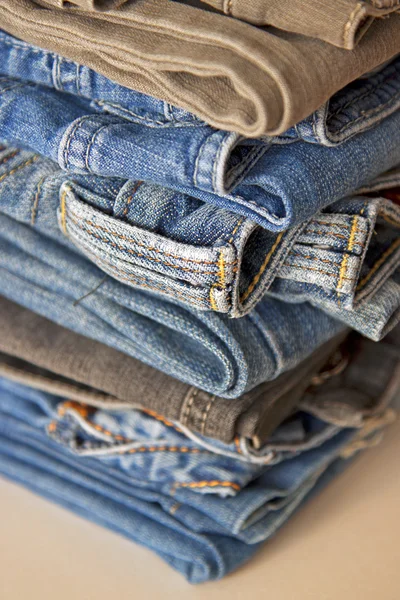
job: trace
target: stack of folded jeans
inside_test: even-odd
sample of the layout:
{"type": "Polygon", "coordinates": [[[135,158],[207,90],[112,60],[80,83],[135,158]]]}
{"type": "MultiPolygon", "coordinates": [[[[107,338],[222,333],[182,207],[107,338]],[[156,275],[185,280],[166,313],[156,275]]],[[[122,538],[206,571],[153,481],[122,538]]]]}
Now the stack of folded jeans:
{"type": "Polygon", "coordinates": [[[400,283],[400,0],[339,1],[213,0],[2,0],[0,7],[0,433],[0,473],[86,517],[151,548],[194,583],[220,578],[248,559],[306,501],[338,473],[360,451],[380,441],[384,427],[394,421],[400,383],[400,283]]]}

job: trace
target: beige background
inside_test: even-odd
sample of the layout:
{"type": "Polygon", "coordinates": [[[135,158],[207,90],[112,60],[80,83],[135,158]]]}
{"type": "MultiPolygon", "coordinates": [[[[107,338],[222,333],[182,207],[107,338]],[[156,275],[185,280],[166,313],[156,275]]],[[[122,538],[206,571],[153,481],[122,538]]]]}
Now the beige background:
{"type": "Polygon", "coordinates": [[[264,600],[400,600],[400,422],[389,429],[381,446],[367,451],[342,475],[306,507],[247,565],[221,582],[192,586],[150,552],[116,535],[89,523],[5,481],[0,480],[0,600],[150,600],[215,600],[233,600],[252,597],[264,600]]]}

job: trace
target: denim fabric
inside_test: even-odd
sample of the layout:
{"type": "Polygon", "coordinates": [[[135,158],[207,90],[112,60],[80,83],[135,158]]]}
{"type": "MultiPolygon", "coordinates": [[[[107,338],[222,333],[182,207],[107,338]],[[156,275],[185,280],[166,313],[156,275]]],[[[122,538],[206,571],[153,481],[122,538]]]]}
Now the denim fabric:
{"type": "MultiPolygon", "coordinates": [[[[226,313],[234,317],[244,316],[261,300],[267,291],[279,295],[282,289],[284,300],[296,300],[298,294],[325,309],[340,309],[335,315],[354,328],[358,328],[357,310],[372,306],[377,315],[366,334],[378,340],[395,322],[399,304],[399,292],[393,292],[391,302],[386,305],[372,302],[391,274],[399,260],[399,251],[385,254],[378,269],[373,258],[384,247],[372,233],[378,218],[383,223],[383,215],[390,212],[392,221],[398,212],[392,202],[362,198],[340,201],[307,223],[280,234],[269,232],[232,213],[177,193],[169,192],[151,184],[138,184],[120,179],[78,175],[70,176],[62,172],[50,161],[17,149],[5,148],[0,151],[0,210],[22,222],[29,223],[44,233],[58,240],[62,236],[106,273],[126,285],[152,291],[197,309],[226,313]],[[17,198],[10,204],[10,192],[17,198]],[[29,172],[29,183],[24,175],[29,172]],[[57,211],[59,226],[55,223],[57,211]]],[[[397,229],[385,221],[387,231],[382,227],[382,236],[388,240],[392,236],[395,251],[397,229]]]]}
{"type": "Polygon", "coordinates": [[[272,231],[280,231],[309,218],[321,208],[339,199],[400,162],[400,154],[394,133],[399,126],[400,59],[396,59],[380,71],[346,88],[325,107],[281,139],[247,140],[234,133],[213,129],[186,112],[117,85],[90,70],[45,51],[33,47],[1,33],[0,129],[2,139],[21,147],[28,147],[51,158],[69,172],[122,177],[159,184],[233,211],[272,231]],[[340,145],[334,150],[320,144],[340,145]],[[33,110],[38,117],[33,121],[29,117],[33,110]],[[301,140],[317,141],[316,146],[301,140]]]}
{"type": "MultiPolygon", "coordinates": [[[[316,218],[301,232],[272,284],[269,292],[287,301],[308,301],[340,319],[351,327],[378,341],[400,320],[400,207],[389,200],[360,197],[346,200],[331,206],[316,218]],[[343,221],[338,217],[342,213],[343,221]],[[350,218],[352,212],[355,216],[350,218]]],[[[379,186],[383,190],[382,177],[379,186]]]]}
{"type": "MultiPolygon", "coordinates": [[[[0,473],[55,501],[152,549],[194,583],[219,578],[248,559],[260,543],[271,536],[289,517],[333,461],[343,453],[351,453],[355,437],[353,429],[344,429],[317,447],[257,472],[251,484],[242,488],[236,483],[247,464],[237,459],[230,462],[230,479],[221,482],[215,477],[224,475],[229,458],[207,452],[191,452],[190,440],[182,447],[173,428],[154,420],[133,424],[131,413],[126,413],[121,421],[110,415],[102,415],[95,427],[91,426],[83,409],[58,404],[53,397],[1,379],[0,387],[0,473]],[[112,432],[106,434],[104,425],[129,435],[134,431],[137,441],[134,446],[123,448],[124,441],[120,440],[120,453],[108,453],[102,448],[109,443],[112,432]],[[170,436],[174,440],[172,449],[165,445],[170,436]],[[210,474],[213,480],[198,480],[210,474]],[[210,468],[213,462],[219,464],[217,469],[210,468]],[[75,438],[77,427],[81,432],[75,438]]],[[[364,444],[372,443],[375,434],[369,430],[364,444]]]]}
{"type": "Polygon", "coordinates": [[[6,377],[47,392],[98,407],[144,408],[158,413],[168,419],[180,422],[188,429],[227,443],[234,442],[235,436],[249,438],[258,449],[276,428],[294,409],[315,374],[334,359],[340,362],[341,356],[338,349],[346,334],[334,338],[319,348],[296,368],[283,374],[273,381],[264,383],[237,399],[225,399],[215,396],[183,383],[120,352],[64,328],[0,296],[0,374],[6,377]]]}
{"type": "MultiPolygon", "coordinates": [[[[343,330],[342,324],[309,305],[287,304],[273,298],[264,298],[251,314],[241,319],[228,319],[223,315],[201,312],[195,308],[162,299],[145,290],[131,288],[108,277],[89,260],[78,252],[58,228],[56,210],[58,206],[59,178],[55,177],[46,198],[41,194],[43,181],[55,168],[50,161],[40,162],[38,155],[2,154],[0,207],[0,294],[68,328],[120,350],[188,383],[224,397],[236,397],[260,383],[273,378],[297,365],[317,348],[343,330]]],[[[104,193],[104,187],[113,183],[94,177],[92,183],[98,194],[104,193]]],[[[61,205],[60,214],[61,224],[66,215],[61,205]]],[[[192,298],[187,294],[182,296],[185,303],[192,298]]]]}

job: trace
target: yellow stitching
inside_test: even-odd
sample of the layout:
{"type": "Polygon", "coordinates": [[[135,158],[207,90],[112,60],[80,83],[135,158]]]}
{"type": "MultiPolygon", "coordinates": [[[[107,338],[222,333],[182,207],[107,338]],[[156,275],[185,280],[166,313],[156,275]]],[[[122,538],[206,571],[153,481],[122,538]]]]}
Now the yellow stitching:
{"type": "Polygon", "coordinates": [[[214,284],[214,285],[211,286],[210,291],[209,298],[212,310],[213,309],[216,313],[218,310],[218,306],[215,299],[214,294],[214,289],[219,287],[219,286],[214,284]]]}
{"type": "Polygon", "coordinates": [[[34,225],[36,219],[40,193],[41,189],[43,183],[46,178],[46,176],[45,176],[40,179],[35,196],[34,202],[32,207],[31,216],[31,225],[34,225]]]}
{"type": "Polygon", "coordinates": [[[30,159],[19,165],[7,173],[3,174],[0,178],[0,183],[6,179],[7,177],[12,175],[18,171],[32,164],[38,160],[39,160],[39,156],[35,156],[30,159]]]}
{"type": "Polygon", "coordinates": [[[228,481],[218,481],[214,480],[212,481],[204,481],[189,483],[178,483],[174,484],[174,488],[181,487],[197,488],[212,487],[231,487],[239,492],[242,488],[236,483],[228,481]]]}
{"type": "Polygon", "coordinates": [[[8,162],[13,158],[17,156],[20,152],[21,151],[17,150],[8,155],[7,155],[0,161],[0,165],[2,166],[8,162]]]}
{"type": "Polygon", "coordinates": [[[247,290],[242,296],[239,300],[243,303],[248,297],[252,292],[258,283],[261,277],[269,263],[285,232],[281,232],[278,236],[276,240],[271,249],[267,255],[258,273],[254,278],[247,290]]]}
{"type": "MultiPolygon", "coordinates": [[[[82,229],[81,221],[83,221],[94,228],[105,232],[125,241],[131,242],[136,245],[166,256],[188,262],[200,264],[216,265],[218,261],[205,261],[201,260],[184,258],[178,255],[172,254],[156,248],[149,246],[138,241],[131,237],[123,235],[97,224],[90,220],[85,218],[82,219],[68,206],[69,217],[73,223],[82,229]],[[76,218],[74,219],[71,215],[72,215],[76,218]]],[[[236,260],[231,263],[226,263],[229,265],[234,265],[238,262],[236,260]]],[[[92,232],[87,232],[95,237],[96,237],[92,232]]],[[[122,246],[116,246],[119,248],[124,249],[122,246]]],[[[105,238],[98,237],[101,240],[105,238]]]]}
{"type": "Polygon", "coordinates": [[[171,452],[178,453],[176,452],[195,454],[203,453],[207,453],[208,451],[195,448],[184,447],[172,446],[148,447],[144,447],[136,448],[125,451],[123,450],[120,451],[119,454],[134,454],[139,452],[142,453],[147,452],[151,452],[151,453],[160,451],[165,452],[171,452]]]}
{"type": "Polygon", "coordinates": [[[397,239],[384,253],[380,258],[374,265],[370,270],[366,276],[361,280],[356,289],[356,291],[361,290],[370,279],[383,263],[387,258],[389,256],[400,246],[400,239],[397,239]]]}
{"type": "MultiPolygon", "coordinates": [[[[312,230],[307,229],[304,233],[304,235],[307,235],[307,233],[320,235],[326,237],[332,237],[330,236],[336,237],[340,239],[344,239],[346,240],[348,236],[346,235],[336,233],[332,232],[326,232],[319,230],[318,231],[312,230]]],[[[360,233],[365,233],[365,231],[364,230],[356,229],[353,234],[360,233]]],[[[358,242],[355,242],[360,245],[362,245],[358,242]]],[[[353,217],[357,219],[357,216],[353,217]]]]}
{"type": "Polygon", "coordinates": [[[61,198],[61,222],[64,233],[67,235],[66,220],[66,202],[67,190],[64,190],[64,191],[61,198]]]}
{"type": "Polygon", "coordinates": [[[345,276],[349,254],[353,248],[354,244],[354,240],[358,223],[358,219],[356,215],[353,219],[352,227],[350,233],[349,239],[346,252],[344,255],[341,266],[339,274],[339,279],[337,287],[337,291],[341,290],[344,280],[347,279],[345,276]]]}
{"type": "Polygon", "coordinates": [[[236,435],[234,439],[234,442],[238,453],[242,454],[242,451],[240,447],[240,439],[239,435],[236,435]]]}
{"type": "Polygon", "coordinates": [[[232,242],[234,237],[240,226],[243,222],[245,218],[246,217],[242,217],[238,222],[232,233],[230,238],[228,241],[229,245],[232,242]]]}
{"type": "Polygon", "coordinates": [[[225,268],[223,251],[221,250],[218,262],[219,269],[218,274],[220,280],[220,284],[224,289],[225,285],[225,268]]]}

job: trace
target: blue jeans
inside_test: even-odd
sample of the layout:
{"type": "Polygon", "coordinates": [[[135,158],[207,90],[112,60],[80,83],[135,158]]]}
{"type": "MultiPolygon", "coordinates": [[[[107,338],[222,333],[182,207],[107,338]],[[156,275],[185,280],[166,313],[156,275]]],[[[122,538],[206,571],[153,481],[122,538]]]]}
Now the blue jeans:
{"type": "Polygon", "coordinates": [[[117,85],[84,67],[2,33],[0,39],[1,86],[0,91],[0,129],[2,139],[19,147],[28,147],[52,159],[71,173],[116,176],[154,183],[232,211],[274,231],[280,231],[310,218],[323,207],[348,195],[380,174],[400,163],[400,151],[396,136],[399,126],[400,59],[396,59],[380,71],[352,84],[337,94],[326,106],[282,137],[265,140],[246,140],[233,133],[213,129],[186,112],[117,85]],[[30,117],[33,111],[37,117],[33,121],[30,117]]]}
{"type": "Polygon", "coordinates": [[[320,486],[336,472],[336,460],[352,442],[356,433],[351,429],[342,429],[315,448],[290,457],[276,465],[259,468],[253,475],[251,485],[242,487],[237,483],[243,463],[210,453],[186,440],[172,427],[143,415],[139,420],[132,410],[120,416],[111,414],[88,415],[81,408],[75,411],[71,403],[63,404],[50,395],[0,379],[0,473],[73,511],[151,548],[193,583],[219,578],[249,559],[261,542],[271,537],[299,506],[319,481],[320,486]],[[119,440],[112,439],[113,453],[104,450],[114,432],[118,432],[119,440]],[[121,437],[121,431],[126,437],[135,436],[128,447],[121,437]],[[229,474],[229,479],[217,480],[229,474]]]}
{"type": "MultiPolygon", "coordinates": [[[[76,253],[82,253],[104,273],[120,283],[125,295],[132,289],[152,293],[186,306],[189,310],[225,312],[232,316],[242,316],[267,300],[265,292],[293,303],[307,301],[376,341],[394,326],[400,315],[400,289],[397,270],[400,253],[398,234],[399,209],[392,202],[377,198],[356,197],[336,203],[307,223],[280,234],[269,232],[229,212],[198,201],[166,202],[156,208],[159,187],[144,183],[136,192],[134,182],[113,178],[65,174],[51,161],[29,153],[10,148],[0,150],[0,212],[30,227],[76,253]],[[129,210],[135,202],[136,220],[129,210]]],[[[285,307],[289,314],[294,307],[285,307]]]]}

